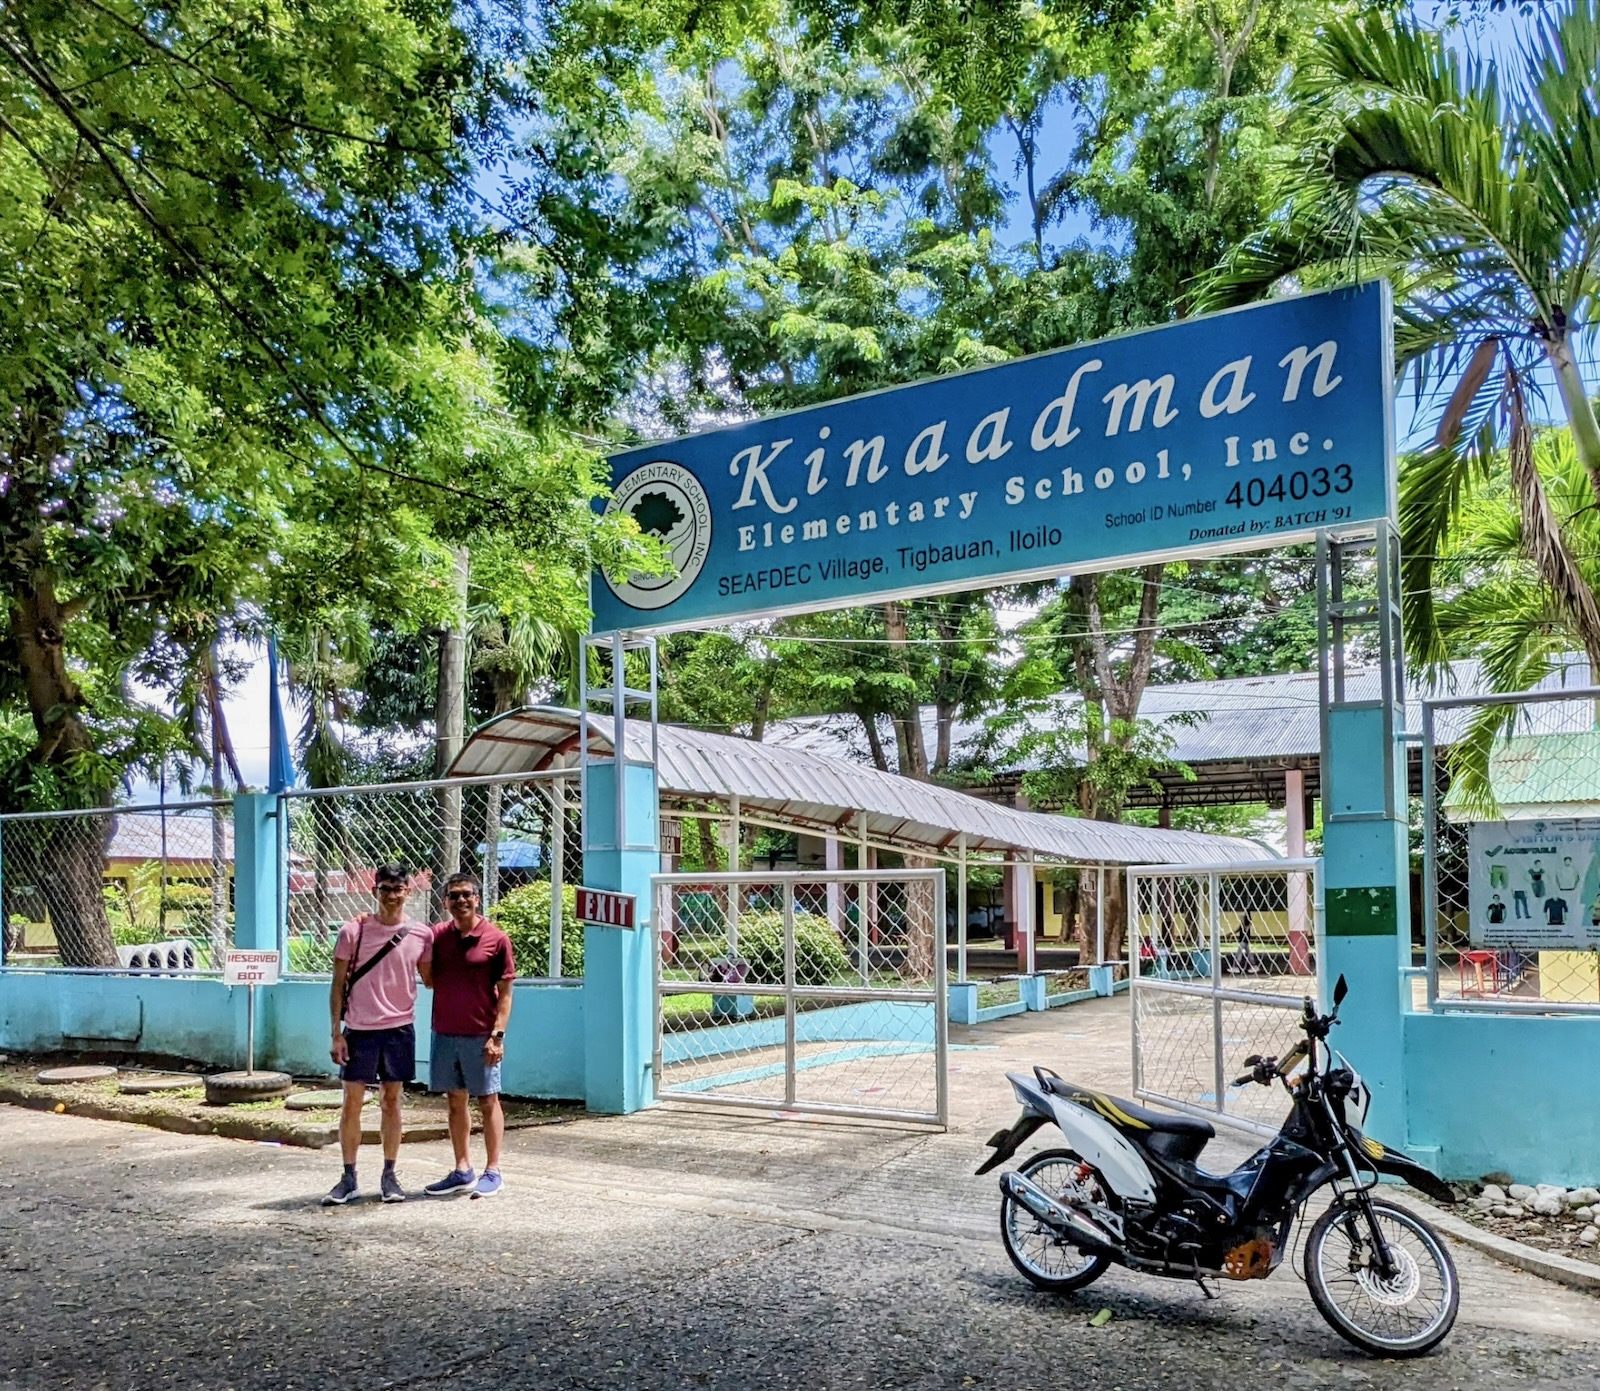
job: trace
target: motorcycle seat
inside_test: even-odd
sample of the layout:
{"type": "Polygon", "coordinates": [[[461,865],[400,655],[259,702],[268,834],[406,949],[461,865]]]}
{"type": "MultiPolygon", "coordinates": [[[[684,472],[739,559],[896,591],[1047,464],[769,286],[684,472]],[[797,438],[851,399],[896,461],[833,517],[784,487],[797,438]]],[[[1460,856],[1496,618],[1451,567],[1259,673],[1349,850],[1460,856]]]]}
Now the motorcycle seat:
{"type": "Polygon", "coordinates": [[[1042,1079],[1048,1091],[1091,1110],[1120,1129],[1131,1132],[1147,1132],[1183,1137],[1190,1140],[1207,1141],[1215,1136],[1214,1127],[1206,1120],[1155,1111],[1120,1097],[1074,1084],[1051,1074],[1046,1074],[1042,1079]]]}

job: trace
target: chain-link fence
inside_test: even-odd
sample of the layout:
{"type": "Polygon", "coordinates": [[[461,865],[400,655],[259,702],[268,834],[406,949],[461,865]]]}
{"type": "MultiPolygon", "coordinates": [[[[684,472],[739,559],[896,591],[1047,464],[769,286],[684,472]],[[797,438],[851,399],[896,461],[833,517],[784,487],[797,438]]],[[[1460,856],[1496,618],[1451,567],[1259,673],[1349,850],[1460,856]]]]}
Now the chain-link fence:
{"type": "Polygon", "coordinates": [[[53,813],[0,815],[0,919],[4,932],[4,959],[8,966],[173,972],[220,970],[220,958],[233,938],[233,823],[230,803],[204,801],[53,813]]]}
{"type": "Polygon", "coordinates": [[[1554,1013],[1600,1010],[1600,688],[1430,702],[1424,706],[1424,860],[1423,909],[1429,1006],[1554,1013]]]}
{"type": "Polygon", "coordinates": [[[1316,861],[1286,860],[1210,868],[1144,867],[1128,871],[1130,977],[1132,981],[1135,1093],[1195,1113],[1221,1116],[1250,1128],[1273,1130],[1282,1119],[1284,1097],[1256,1087],[1233,1088],[1232,1079],[1248,1071],[1243,1059],[1250,1054],[1282,1055],[1297,1041],[1300,1009],[1305,996],[1318,997],[1316,861]]]}
{"type": "Polygon", "coordinates": [[[476,876],[482,884],[482,912],[502,925],[511,938],[519,975],[527,978],[582,975],[582,930],[575,918],[574,888],[583,881],[577,781],[571,773],[474,778],[289,792],[282,799],[283,862],[285,873],[285,970],[296,975],[328,972],[339,925],[375,908],[374,877],[379,865],[399,864],[412,875],[405,916],[430,923],[447,917],[441,896],[447,877],[460,871],[476,876]]]}
{"type": "Polygon", "coordinates": [[[944,879],[941,870],[657,876],[654,913],[657,951],[657,1094],[664,1098],[945,1122],[944,879]]]}

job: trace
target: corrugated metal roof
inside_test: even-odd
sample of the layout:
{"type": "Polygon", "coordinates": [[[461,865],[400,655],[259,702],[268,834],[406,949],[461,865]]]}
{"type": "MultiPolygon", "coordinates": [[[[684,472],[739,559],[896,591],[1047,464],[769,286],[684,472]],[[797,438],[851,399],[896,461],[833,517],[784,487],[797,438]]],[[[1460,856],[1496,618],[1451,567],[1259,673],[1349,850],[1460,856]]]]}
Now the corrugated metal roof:
{"type": "MultiPolygon", "coordinates": [[[[161,861],[164,851],[167,862],[209,863],[212,857],[213,821],[209,815],[174,813],[165,818],[165,843],[163,839],[163,816],[158,812],[119,812],[113,817],[111,833],[104,853],[108,861],[161,861]]],[[[233,856],[233,822],[230,814],[221,820],[222,844],[218,852],[220,858],[231,863],[233,856]]]]}
{"type": "MultiPolygon", "coordinates": [[[[1173,760],[1192,765],[1220,762],[1317,758],[1320,754],[1319,677],[1315,671],[1147,686],[1139,715],[1162,725],[1174,742],[1173,760]]],[[[782,722],[768,729],[768,742],[828,757],[863,759],[866,751],[858,745],[859,721],[830,716],[782,722]]],[[[1454,662],[1445,676],[1436,680],[1408,679],[1406,714],[1408,733],[1421,733],[1422,701],[1486,694],[1492,688],[1478,661],[1454,662]]],[[[1533,689],[1583,688],[1591,683],[1586,661],[1575,657],[1533,689]]],[[[1073,727],[1080,702],[1076,696],[1064,696],[1031,723],[1035,729],[1073,727]]],[[[972,758],[980,748],[986,727],[981,720],[957,722],[951,740],[958,759],[972,758]]],[[[1448,708],[1437,713],[1436,734],[1446,746],[1460,740],[1474,711],[1448,708]]],[[[1381,695],[1381,675],[1375,667],[1347,676],[1347,699],[1376,701],[1381,695]]],[[[922,714],[928,747],[934,747],[934,710],[927,706],[922,714]]],[[[1025,772],[1038,765],[1035,759],[1006,760],[1006,768],[1025,772]]]]}
{"type": "MultiPolygon", "coordinates": [[[[949,789],[804,751],[664,724],[659,729],[658,776],[662,799],[738,798],[744,808],[798,827],[855,836],[864,828],[872,840],[911,850],[949,852],[964,833],[970,850],[989,853],[1027,851],[1053,860],[1095,864],[1242,862],[1270,857],[1270,852],[1255,842],[1200,833],[1137,827],[1014,810],[949,789]]],[[[451,767],[451,776],[506,774],[573,765],[578,757],[578,712],[550,707],[533,707],[506,714],[478,730],[451,767]]],[[[650,727],[635,722],[629,725],[629,759],[648,762],[650,727]]],[[[591,752],[610,755],[609,722],[590,716],[591,752]]]]}
{"type": "MultiPolygon", "coordinates": [[[[1600,770],[1600,730],[1592,728],[1512,737],[1497,745],[1490,754],[1488,771],[1498,819],[1537,820],[1593,817],[1596,813],[1597,774],[1600,770]]],[[[1442,805],[1447,816],[1463,820],[1481,820],[1484,812],[1467,801],[1459,784],[1451,787],[1442,805]]],[[[1591,707],[1583,712],[1592,726],[1594,713],[1591,707]]]]}

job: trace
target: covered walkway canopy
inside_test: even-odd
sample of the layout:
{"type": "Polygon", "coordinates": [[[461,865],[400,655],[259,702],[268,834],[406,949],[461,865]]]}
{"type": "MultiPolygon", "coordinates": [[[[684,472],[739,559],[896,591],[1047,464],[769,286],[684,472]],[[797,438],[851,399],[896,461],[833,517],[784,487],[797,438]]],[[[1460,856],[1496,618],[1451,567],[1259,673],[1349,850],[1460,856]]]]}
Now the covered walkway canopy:
{"type": "MultiPolygon", "coordinates": [[[[1019,854],[1078,865],[1211,864],[1257,861],[1274,854],[1256,841],[1193,832],[1139,827],[1013,809],[948,788],[866,768],[854,762],[679,726],[659,725],[658,791],[664,809],[712,801],[733,802],[744,817],[831,838],[865,841],[912,854],[947,857],[959,849],[1011,859],[1019,854]]],[[[452,765],[450,776],[504,775],[576,767],[581,716],[574,710],[540,706],[511,711],[478,729],[452,765]]],[[[650,762],[651,726],[646,722],[629,722],[629,761],[650,762]]],[[[589,716],[590,756],[612,756],[610,720],[589,716]]]]}

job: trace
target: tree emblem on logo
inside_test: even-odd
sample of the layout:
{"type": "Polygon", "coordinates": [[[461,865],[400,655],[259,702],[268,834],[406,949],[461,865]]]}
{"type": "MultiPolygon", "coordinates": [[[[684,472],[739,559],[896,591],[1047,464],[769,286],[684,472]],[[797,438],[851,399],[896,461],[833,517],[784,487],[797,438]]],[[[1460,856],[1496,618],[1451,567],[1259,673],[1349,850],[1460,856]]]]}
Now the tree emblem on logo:
{"type": "Polygon", "coordinates": [[[630,513],[642,532],[655,535],[664,540],[670,540],[674,532],[682,526],[686,519],[684,514],[672,498],[660,491],[644,492],[630,513]]]}
{"type": "Polygon", "coordinates": [[[605,580],[614,594],[632,607],[653,610],[666,606],[691,587],[703,568],[708,554],[711,536],[711,510],[703,487],[690,471],[673,461],[659,460],[634,470],[619,483],[607,509],[631,517],[643,535],[654,537],[665,546],[672,570],[664,575],[634,574],[605,580]]]}

